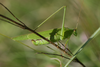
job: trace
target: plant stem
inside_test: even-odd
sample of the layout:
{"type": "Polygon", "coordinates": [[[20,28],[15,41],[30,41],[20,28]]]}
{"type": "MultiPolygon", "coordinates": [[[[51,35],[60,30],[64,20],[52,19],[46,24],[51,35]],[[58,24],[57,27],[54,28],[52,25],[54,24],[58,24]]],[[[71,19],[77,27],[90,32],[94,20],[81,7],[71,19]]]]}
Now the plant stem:
{"type": "MultiPolygon", "coordinates": [[[[66,67],[74,60],[78,53],[79,54],[87,44],[89,42],[94,38],[100,33],[100,26],[90,37],[85,43],[84,43],[74,52],[74,56],[70,59],[64,67],[66,67]]],[[[85,67],[84,65],[83,67],[85,67]]]]}

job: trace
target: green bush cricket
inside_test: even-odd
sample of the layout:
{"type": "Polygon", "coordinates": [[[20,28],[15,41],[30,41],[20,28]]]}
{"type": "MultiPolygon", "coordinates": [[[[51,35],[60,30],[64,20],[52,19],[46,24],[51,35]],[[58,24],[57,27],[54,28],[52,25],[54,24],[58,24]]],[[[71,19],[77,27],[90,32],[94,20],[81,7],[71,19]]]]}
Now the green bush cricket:
{"type": "MultiPolygon", "coordinates": [[[[76,37],[77,35],[76,29],[72,29],[65,27],[64,28],[65,18],[66,6],[64,6],[62,7],[55,12],[51,15],[38,26],[35,30],[38,28],[43,24],[55,14],[59,11],[64,8],[64,11],[62,24],[62,28],[58,28],[47,30],[48,31],[38,32],[38,33],[50,40],[50,41],[55,42],[69,38],[70,38],[70,37],[73,33],[76,37]]],[[[47,41],[42,39],[42,38],[38,36],[33,33],[32,34],[28,34],[20,36],[15,37],[12,39],[17,40],[23,40],[32,39],[32,43],[35,45],[39,45],[48,44],[50,43],[48,42],[47,41]]]]}
{"type": "Polygon", "coordinates": [[[7,22],[18,27],[22,29],[27,30],[34,33],[36,35],[42,38],[50,43],[59,49],[64,52],[69,56],[72,56],[66,52],[65,51],[65,50],[61,48],[61,47],[54,43],[49,40],[35,31],[36,30],[33,30],[25,25],[25,24],[16,17],[8,8],[1,3],[0,4],[0,5],[4,7],[12,16],[16,18],[19,22],[17,22],[1,14],[0,15],[1,18],[4,18],[2,19],[0,19],[1,20],[7,22]],[[5,19],[6,19],[6,20],[5,21],[5,19]]]}
{"type": "MultiPolygon", "coordinates": [[[[35,31],[36,30],[33,30],[26,26],[25,24],[15,17],[13,13],[6,7],[1,3],[0,4],[1,5],[9,11],[19,22],[19,23],[1,14],[0,13],[0,17],[5,18],[3,19],[7,19],[2,21],[5,21],[16,26],[21,28],[32,32],[36,35],[48,42],[50,43],[59,49],[64,52],[70,57],[73,57],[66,51],[64,50],[66,49],[62,49],[62,48],[53,42],[57,41],[58,38],[58,42],[59,40],[63,40],[63,39],[71,36],[73,32],[75,36],[76,34],[77,36],[76,29],[71,29],[73,30],[69,29],[67,31],[73,31],[71,33],[67,32],[66,31],[66,30],[64,26],[64,18],[63,19],[62,28],[60,29],[52,29],[51,32],[49,32],[50,37],[49,35],[50,39],[51,40],[48,39],[44,36],[43,36],[35,31]],[[70,35],[68,36],[66,36],[65,33],[67,33],[70,35]],[[59,35],[58,31],[59,33],[59,30],[61,34],[59,35]],[[56,37],[57,39],[53,38],[56,37]],[[57,37],[56,35],[57,33],[57,37]],[[64,31],[65,29],[65,32],[64,31]],[[63,31],[63,32],[62,33],[62,31],[63,31]]],[[[78,62],[84,67],[85,67],[77,58],[73,59],[78,62]]],[[[65,58],[67,57],[62,56],[62,55],[54,54],[49,54],[52,55],[60,56],[64,57],[65,58]]],[[[43,54],[48,54],[50,53],[46,53],[40,52],[43,54]]],[[[64,10],[64,16],[65,18],[65,8],[64,10]]],[[[1,18],[0,20],[2,20],[1,18]]],[[[50,31],[50,30],[49,29],[49,31],[50,31]]],[[[23,38],[22,37],[22,39],[23,39],[23,38]]]]}

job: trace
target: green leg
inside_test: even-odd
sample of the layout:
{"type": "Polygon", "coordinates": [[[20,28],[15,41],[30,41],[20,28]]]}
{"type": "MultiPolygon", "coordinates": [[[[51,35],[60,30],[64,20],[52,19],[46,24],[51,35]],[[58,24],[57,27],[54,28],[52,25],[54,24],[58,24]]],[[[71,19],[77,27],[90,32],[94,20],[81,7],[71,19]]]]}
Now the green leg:
{"type": "MultiPolygon", "coordinates": [[[[65,18],[66,10],[66,6],[64,6],[64,8],[63,19],[62,24],[61,35],[64,36],[64,30],[65,18]]],[[[63,40],[63,37],[60,37],[61,40],[63,40]]]]}
{"type": "Polygon", "coordinates": [[[62,7],[52,14],[45,20],[34,29],[36,30],[37,29],[48,20],[54,15],[62,9],[64,8],[65,10],[65,6],[62,7]]]}

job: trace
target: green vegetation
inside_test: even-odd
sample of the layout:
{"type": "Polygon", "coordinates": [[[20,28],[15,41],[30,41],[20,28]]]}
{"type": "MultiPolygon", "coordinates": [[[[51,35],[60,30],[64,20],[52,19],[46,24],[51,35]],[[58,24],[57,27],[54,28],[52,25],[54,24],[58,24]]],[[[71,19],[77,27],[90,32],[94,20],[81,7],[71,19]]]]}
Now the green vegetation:
{"type": "MultiPolygon", "coordinates": [[[[80,18],[78,22],[79,24],[77,30],[78,34],[77,37],[72,36],[68,43],[69,49],[73,52],[82,44],[89,39],[89,38],[99,27],[99,21],[100,23],[99,16],[100,9],[99,6],[99,0],[94,1],[94,0],[75,1],[67,0],[68,1],[64,0],[65,1],[57,0],[53,1],[53,0],[48,1],[42,0],[43,1],[39,0],[36,1],[32,0],[24,1],[24,2],[21,0],[14,1],[16,0],[9,0],[1,2],[6,6],[22,21],[27,25],[34,29],[44,20],[55,11],[59,8],[66,5],[67,6],[65,22],[65,26],[66,26],[69,28],[75,28],[77,23],[77,19],[79,16],[79,11],[80,13],[80,18]],[[80,11],[81,8],[81,13],[80,11]]],[[[0,35],[0,66],[3,67],[47,67],[51,66],[56,67],[60,67],[60,66],[58,61],[52,60],[49,58],[57,58],[61,61],[62,65],[62,67],[68,62],[68,60],[61,57],[52,56],[41,54],[36,54],[35,51],[32,50],[26,47],[21,44],[14,41],[13,40],[6,37],[0,35]]],[[[99,62],[100,63],[99,59],[98,59],[100,55],[99,52],[100,47],[99,45],[100,43],[99,38],[100,38],[98,34],[97,38],[96,36],[92,41],[87,44],[77,56],[78,59],[84,64],[88,67],[98,67],[100,66],[99,62]]],[[[2,21],[0,21],[0,33],[10,37],[13,37],[21,35],[27,34],[30,32],[22,30],[19,28],[14,27],[14,26],[2,21]]],[[[35,31],[41,31],[58,28],[61,28],[62,20],[63,14],[62,16],[63,11],[63,10],[59,12],[56,15],[51,18],[44,24],[35,31]]],[[[47,45],[50,47],[52,47],[52,50],[43,45],[39,46],[35,46],[30,42],[32,41],[23,41],[23,43],[28,44],[26,45],[30,46],[36,50],[44,52],[52,53],[56,53],[63,54],[65,57],[66,55],[58,50],[58,49],[51,45],[47,45]]],[[[7,11],[0,6],[0,14],[2,14],[6,16],[15,20],[7,11]]],[[[73,62],[73,63],[69,65],[69,67],[73,66],[80,67],[79,64],[72,64],[76,62],[73,62]]],[[[66,40],[65,40],[61,42],[66,44],[66,40]]]]}

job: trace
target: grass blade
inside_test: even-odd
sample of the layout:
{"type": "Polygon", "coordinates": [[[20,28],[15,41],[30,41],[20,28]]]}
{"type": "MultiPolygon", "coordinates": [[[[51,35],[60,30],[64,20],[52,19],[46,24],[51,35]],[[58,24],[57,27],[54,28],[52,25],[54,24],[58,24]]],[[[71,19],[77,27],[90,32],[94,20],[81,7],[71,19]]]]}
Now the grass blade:
{"type": "MultiPolygon", "coordinates": [[[[69,64],[74,60],[78,53],[79,54],[87,44],[89,42],[99,34],[100,34],[100,26],[91,36],[86,42],[79,46],[79,48],[77,48],[77,49],[74,53],[74,55],[67,63],[64,67],[68,67],[69,64]]],[[[85,66],[84,65],[84,67],[85,67],[85,66]]]]}

